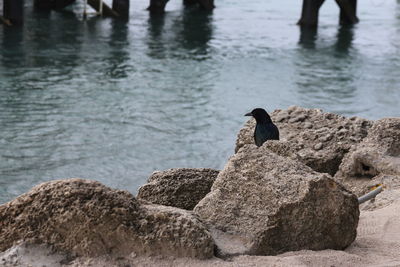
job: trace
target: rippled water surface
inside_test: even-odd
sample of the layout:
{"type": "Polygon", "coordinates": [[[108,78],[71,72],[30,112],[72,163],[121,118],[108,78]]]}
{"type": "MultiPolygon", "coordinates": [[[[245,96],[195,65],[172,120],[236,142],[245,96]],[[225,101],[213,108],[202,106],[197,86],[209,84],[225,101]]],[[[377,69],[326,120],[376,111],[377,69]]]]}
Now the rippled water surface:
{"type": "Polygon", "coordinates": [[[58,178],[77,177],[96,179],[109,186],[135,192],[152,171],[176,167],[199,167],[222,168],[228,157],[233,153],[236,134],[247,118],[242,115],[254,107],[264,107],[269,111],[294,105],[319,108],[349,116],[360,116],[372,119],[400,115],[400,2],[392,0],[359,0],[358,13],[361,22],[353,28],[338,27],[338,9],[334,1],[326,1],[320,12],[319,32],[301,31],[296,25],[301,9],[302,1],[284,0],[216,0],[217,7],[211,15],[194,9],[184,9],[180,1],[171,0],[164,16],[150,17],[146,10],[147,0],[131,1],[131,15],[128,23],[94,17],[82,21],[82,3],[77,3],[64,12],[33,13],[30,1],[26,7],[26,22],[22,28],[7,28],[0,24],[0,203],[10,200],[38,183],[58,178]]]}

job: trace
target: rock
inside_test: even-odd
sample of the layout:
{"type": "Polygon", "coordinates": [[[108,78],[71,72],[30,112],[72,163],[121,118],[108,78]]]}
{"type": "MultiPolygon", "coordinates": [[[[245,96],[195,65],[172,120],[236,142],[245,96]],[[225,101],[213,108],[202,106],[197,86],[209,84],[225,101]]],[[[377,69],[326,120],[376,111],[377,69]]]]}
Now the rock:
{"type": "Polygon", "coordinates": [[[42,267],[44,266],[59,267],[64,266],[73,260],[74,258],[69,255],[61,253],[54,252],[52,248],[43,244],[27,244],[22,242],[12,247],[0,254],[0,266],[4,267],[27,266],[38,266],[42,267]]]}
{"type": "MultiPolygon", "coordinates": [[[[293,106],[285,110],[275,110],[270,116],[279,129],[280,133],[280,142],[275,142],[269,141],[264,144],[271,150],[280,155],[289,157],[300,161],[318,172],[324,172],[333,175],[336,173],[345,154],[350,150],[351,146],[361,142],[366,137],[368,130],[371,126],[372,122],[364,119],[355,117],[351,118],[346,118],[342,116],[331,113],[326,113],[319,109],[309,109],[293,106]]],[[[250,119],[239,132],[236,144],[235,152],[238,152],[240,148],[247,144],[254,144],[253,135],[255,124],[255,119],[250,119]]]]}
{"type": "Polygon", "coordinates": [[[212,256],[214,244],[210,234],[198,219],[186,211],[175,208],[169,208],[153,205],[142,205],[127,191],[114,190],[94,181],[79,179],[68,179],[44,183],[35,187],[27,193],[20,196],[14,200],[0,206],[0,251],[6,250],[21,240],[27,242],[47,244],[61,251],[71,253],[78,256],[90,256],[109,255],[113,257],[123,257],[132,253],[140,255],[164,255],[180,257],[208,258],[212,256]]]}
{"type": "Polygon", "coordinates": [[[313,128],[313,127],[312,123],[311,123],[307,121],[307,122],[304,123],[304,128],[309,129],[313,128]]]}
{"type": "Polygon", "coordinates": [[[146,217],[140,221],[140,228],[143,233],[142,236],[149,247],[151,255],[162,255],[180,257],[187,257],[204,259],[214,256],[214,242],[210,233],[203,224],[192,212],[173,207],[150,204],[144,204],[143,207],[146,211],[146,217]]]}
{"type": "Polygon", "coordinates": [[[354,146],[350,151],[343,159],[338,172],[335,176],[336,180],[346,185],[347,187],[358,195],[364,194],[372,187],[378,184],[388,184],[388,177],[390,177],[390,185],[392,186],[396,184],[400,185],[400,118],[385,118],[375,122],[369,131],[367,137],[360,143],[354,146]],[[392,177],[398,177],[397,179],[392,177]]]}
{"type": "Polygon", "coordinates": [[[148,183],[139,188],[139,191],[137,197],[139,199],[148,201],[152,203],[176,207],[189,210],[192,210],[197,203],[208,193],[219,172],[220,171],[209,169],[199,169],[180,168],[176,169],[171,169],[164,171],[158,171],[153,173],[148,179],[148,183]]]}
{"type": "Polygon", "coordinates": [[[220,255],[252,254],[259,255],[273,255],[287,251],[291,251],[307,249],[315,250],[330,249],[344,249],[352,243],[356,236],[356,231],[359,215],[357,197],[332,179],[326,174],[318,173],[301,163],[278,155],[270,151],[266,145],[258,148],[254,145],[245,145],[229,161],[216,179],[209,194],[197,204],[194,211],[208,226],[211,230],[220,255]]]}
{"type": "Polygon", "coordinates": [[[314,145],[314,149],[317,150],[321,150],[323,147],[323,143],[316,143],[318,144],[314,145]]]}

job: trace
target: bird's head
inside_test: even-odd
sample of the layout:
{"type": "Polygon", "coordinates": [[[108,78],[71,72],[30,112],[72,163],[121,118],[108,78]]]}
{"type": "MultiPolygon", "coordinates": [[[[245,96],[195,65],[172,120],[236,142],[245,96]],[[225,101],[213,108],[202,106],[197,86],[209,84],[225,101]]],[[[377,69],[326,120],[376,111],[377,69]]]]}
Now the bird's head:
{"type": "Polygon", "coordinates": [[[250,112],[244,115],[247,116],[251,116],[255,118],[258,123],[265,123],[272,122],[272,121],[269,115],[264,109],[260,108],[255,108],[250,112]]]}

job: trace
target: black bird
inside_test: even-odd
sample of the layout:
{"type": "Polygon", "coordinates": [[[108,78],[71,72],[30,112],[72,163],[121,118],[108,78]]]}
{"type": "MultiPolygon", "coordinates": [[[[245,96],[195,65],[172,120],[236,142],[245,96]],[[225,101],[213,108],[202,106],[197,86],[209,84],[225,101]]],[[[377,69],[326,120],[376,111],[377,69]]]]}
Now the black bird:
{"type": "Polygon", "coordinates": [[[244,115],[246,116],[250,116],[254,117],[256,121],[256,125],[254,133],[254,137],[255,143],[259,148],[265,141],[270,140],[279,140],[279,131],[277,127],[272,121],[270,117],[266,111],[264,109],[260,108],[255,108],[257,109],[254,109],[250,112],[244,115]]]}

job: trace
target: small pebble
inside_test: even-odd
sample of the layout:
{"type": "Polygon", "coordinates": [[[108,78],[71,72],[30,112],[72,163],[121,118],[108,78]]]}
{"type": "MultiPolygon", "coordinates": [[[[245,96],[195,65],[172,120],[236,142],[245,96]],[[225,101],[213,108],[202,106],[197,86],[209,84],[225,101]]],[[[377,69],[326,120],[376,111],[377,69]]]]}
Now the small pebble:
{"type": "Polygon", "coordinates": [[[332,139],[333,135],[332,134],[328,134],[319,139],[323,142],[326,142],[332,139]]]}
{"type": "Polygon", "coordinates": [[[312,123],[308,122],[306,122],[305,121],[304,126],[306,129],[310,129],[314,127],[313,126],[312,123]]]}
{"type": "Polygon", "coordinates": [[[284,121],[287,117],[284,115],[280,115],[280,114],[276,116],[274,121],[279,122],[280,122],[284,121]]]}
{"type": "Polygon", "coordinates": [[[322,143],[318,143],[314,146],[314,150],[321,150],[323,148],[323,144],[322,143]]]}

